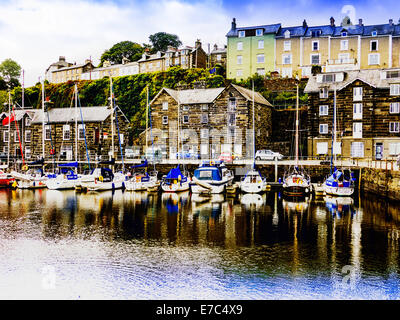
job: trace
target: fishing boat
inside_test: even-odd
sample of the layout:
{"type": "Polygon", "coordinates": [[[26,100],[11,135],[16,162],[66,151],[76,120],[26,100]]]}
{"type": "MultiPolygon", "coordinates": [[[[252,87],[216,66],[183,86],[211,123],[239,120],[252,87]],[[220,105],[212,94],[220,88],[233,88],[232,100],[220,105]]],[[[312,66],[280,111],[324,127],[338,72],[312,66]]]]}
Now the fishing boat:
{"type": "Polygon", "coordinates": [[[335,88],[334,95],[333,125],[332,136],[331,161],[330,165],[331,173],[323,183],[323,188],[326,195],[339,196],[345,196],[345,197],[353,195],[355,187],[355,179],[354,174],[350,168],[344,168],[338,169],[334,166],[336,162],[337,148],[335,148],[337,144],[336,137],[337,126],[336,109],[336,90],[335,88]]]}
{"type": "Polygon", "coordinates": [[[253,123],[253,154],[254,152],[253,160],[253,164],[251,168],[242,179],[240,183],[240,190],[245,193],[258,193],[266,191],[267,184],[266,180],[255,167],[255,120],[254,97],[254,82],[253,85],[253,113],[252,111],[253,117],[252,121],[253,123]]]}
{"type": "Polygon", "coordinates": [[[49,175],[48,176],[49,179],[45,181],[47,188],[53,190],[61,190],[74,189],[78,182],[80,177],[76,172],[78,165],[77,161],[72,163],[60,164],[58,165],[59,169],[57,173],[49,175]]]}
{"type": "Polygon", "coordinates": [[[159,185],[157,180],[158,172],[154,171],[148,172],[148,164],[147,160],[142,164],[137,165],[131,167],[134,171],[130,178],[126,181],[125,185],[126,191],[147,191],[149,187],[151,189],[159,185]]]}
{"type": "Polygon", "coordinates": [[[311,189],[311,180],[309,175],[303,168],[299,166],[299,88],[297,84],[296,114],[295,131],[295,164],[293,167],[289,167],[289,170],[285,174],[283,180],[283,194],[288,197],[305,197],[310,193],[311,189]]]}
{"type": "Polygon", "coordinates": [[[191,184],[190,182],[191,191],[194,193],[207,193],[216,194],[223,193],[225,190],[227,185],[233,181],[234,177],[232,171],[228,170],[224,163],[224,162],[205,161],[194,171],[194,175],[191,184]]]}
{"type": "Polygon", "coordinates": [[[176,192],[187,191],[191,188],[190,187],[189,185],[191,180],[189,174],[185,172],[181,172],[180,168],[180,164],[176,168],[172,168],[169,172],[163,179],[161,183],[161,187],[162,191],[167,192],[176,192]]]}
{"type": "Polygon", "coordinates": [[[15,181],[15,178],[9,173],[3,172],[5,171],[0,170],[0,188],[6,188],[12,186],[12,185],[15,181]]]}

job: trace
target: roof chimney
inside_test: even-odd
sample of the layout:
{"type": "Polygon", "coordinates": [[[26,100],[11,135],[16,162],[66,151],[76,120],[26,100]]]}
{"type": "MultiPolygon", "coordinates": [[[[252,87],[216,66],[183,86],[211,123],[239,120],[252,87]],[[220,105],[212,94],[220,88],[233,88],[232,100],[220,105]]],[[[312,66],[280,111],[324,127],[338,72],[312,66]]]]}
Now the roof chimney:
{"type": "Polygon", "coordinates": [[[232,23],[232,27],[231,28],[232,30],[236,30],[236,20],[237,19],[233,18],[232,23]]]}
{"type": "Polygon", "coordinates": [[[218,50],[218,48],[217,44],[214,44],[214,50],[218,50]]]}
{"type": "Polygon", "coordinates": [[[363,19],[359,19],[359,26],[363,26],[363,19]]]}
{"type": "Polygon", "coordinates": [[[197,39],[196,43],[195,41],[195,48],[201,48],[202,45],[200,39],[197,39]]]}
{"type": "Polygon", "coordinates": [[[333,28],[335,25],[335,20],[332,16],[330,19],[330,24],[333,28]]]}
{"type": "Polygon", "coordinates": [[[65,63],[65,56],[59,56],[59,61],[64,61],[65,63]]]}
{"type": "Polygon", "coordinates": [[[392,26],[393,24],[393,19],[389,19],[389,25],[392,26]]]}
{"type": "Polygon", "coordinates": [[[307,24],[306,20],[304,18],[303,24],[303,28],[307,28],[308,27],[307,24]]]}

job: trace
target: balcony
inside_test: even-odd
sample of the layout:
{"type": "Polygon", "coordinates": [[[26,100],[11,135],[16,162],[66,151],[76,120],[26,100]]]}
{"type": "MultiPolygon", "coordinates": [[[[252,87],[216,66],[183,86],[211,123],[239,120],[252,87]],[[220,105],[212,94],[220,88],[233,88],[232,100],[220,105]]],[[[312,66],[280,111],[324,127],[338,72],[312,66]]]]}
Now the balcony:
{"type": "Polygon", "coordinates": [[[333,59],[327,60],[324,72],[349,71],[352,70],[356,70],[358,69],[357,60],[353,58],[344,58],[342,59],[333,59]]]}

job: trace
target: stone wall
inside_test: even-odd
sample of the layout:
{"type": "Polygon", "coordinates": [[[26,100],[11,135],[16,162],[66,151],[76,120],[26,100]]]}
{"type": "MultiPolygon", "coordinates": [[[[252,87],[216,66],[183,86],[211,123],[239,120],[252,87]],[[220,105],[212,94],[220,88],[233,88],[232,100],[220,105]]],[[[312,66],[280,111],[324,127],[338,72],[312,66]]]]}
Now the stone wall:
{"type": "Polygon", "coordinates": [[[393,200],[400,200],[400,172],[391,170],[368,168],[363,168],[361,171],[362,180],[361,178],[361,188],[363,191],[373,193],[386,198],[393,200]]]}

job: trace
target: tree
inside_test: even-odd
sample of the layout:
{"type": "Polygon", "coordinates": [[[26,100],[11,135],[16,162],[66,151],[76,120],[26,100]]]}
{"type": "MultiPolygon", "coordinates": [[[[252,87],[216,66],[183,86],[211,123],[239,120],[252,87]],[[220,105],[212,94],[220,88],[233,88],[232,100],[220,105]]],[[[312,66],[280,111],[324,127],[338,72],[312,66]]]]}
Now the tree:
{"type": "Polygon", "coordinates": [[[132,62],[139,60],[144,52],[144,48],[139,44],[134,42],[128,41],[123,41],[114,45],[109,49],[104,52],[101,57],[101,66],[106,61],[108,61],[112,64],[121,64],[124,57],[128,59],[132,62]]]}
{"type": "Polygon", "coordinates": [[[151,43],[153,48],[152,52],[162,51],[166,51],[168,47],[168,46],[172,46],[176,48],[183,44],[182,43],[179,39],[177,35],[165,33],[166,32],[159,32],[149,36],[149,39],[151,43]]]}
{"type": "Polygon", "coordinates": [[[21,73],[21,67],[18,63],[11,59],[5,59],[0,65],[0,74],[3,79],[10,88],[11,89],[17,86],[19,86],[19,82],[18,78],[20,77],[21,73]]]}

